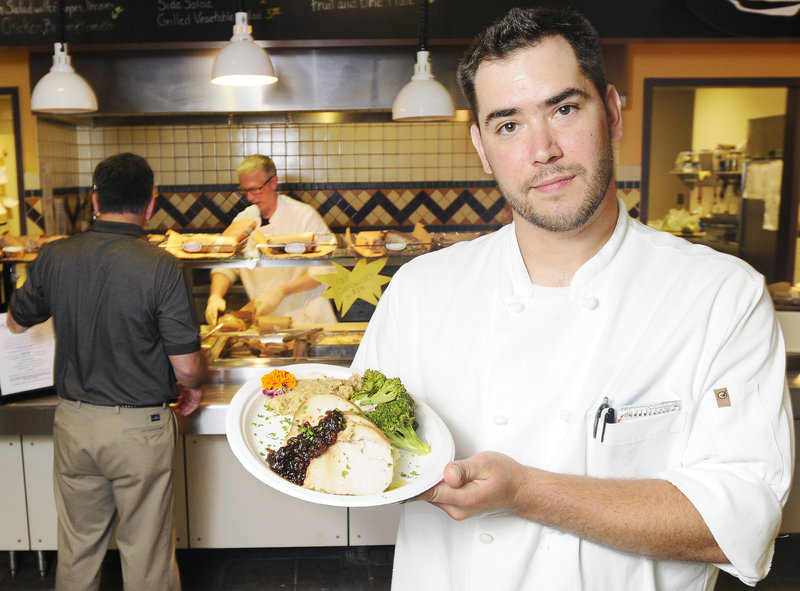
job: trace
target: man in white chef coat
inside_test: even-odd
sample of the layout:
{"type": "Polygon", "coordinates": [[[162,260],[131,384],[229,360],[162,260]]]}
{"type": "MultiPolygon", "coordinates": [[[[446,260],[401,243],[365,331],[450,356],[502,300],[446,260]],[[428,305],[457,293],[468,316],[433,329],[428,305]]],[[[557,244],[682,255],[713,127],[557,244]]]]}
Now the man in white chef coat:
{"type": "MultiPolygon", "coordinates": [[[[220,313],[224,312],[227,305],[225,297],[231,284],[240,279],[257,315],[268,315],[289,316],[297,323],[335,323],[336,318],[329,300],[320,296],[326,287],[314,278],[315,274],[331,272],[328,267],[289,266],[282,267],[259,267],[252,269],[218,268],[211,271],[211,286],[205,314],[207,324],[214,326],[220,313]]],[[[279,236],[312,231],[317,238],[332,233],[318,212],[309,205],[278,193],[278,174],[273,160],[267,156],[256,154],[245,158],[237,168],[241,193],[258,208],[261,220],[259,226],[262,234],[269,236],[279,236]]]]}
{"type": "Polygon", "coordinates": [[[372,368],[402,379],[410,393],[427,402],[447,423],[455,440],[456,461],[446,465],[442,482],[404,507],[395,552],[393,590],[712,590],[720,567],[750,585],[767,575],[790,483],[793,463],[793,422],[785,375],[785,348],[763,277],[741,260],[651,229],[629,217],[616,193],[611,143],[622,138],[621,104],[617,90],[606,83],[598,34],[580,14],[555,8],[514,9],[479,36],[459,65],[458,80],[475,116],[471,134],[485,171],[494,175],[513,212],[513,223],[490,235],[417,258],[400,268],[379,302],[352,366],[356,371],[372,368]]]}

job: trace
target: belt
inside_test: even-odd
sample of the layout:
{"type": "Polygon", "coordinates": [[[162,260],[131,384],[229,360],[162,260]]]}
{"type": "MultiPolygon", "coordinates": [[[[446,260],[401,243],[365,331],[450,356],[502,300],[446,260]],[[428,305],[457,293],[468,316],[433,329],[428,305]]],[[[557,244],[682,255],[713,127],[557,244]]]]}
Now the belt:
{"type": "Polygon", "coordinates": [[[157,404],[135,405],[119,404],[121,405],[111,405],[114,406],[118,406],[121,408],[137,408],[141,409],[152,408],[160,408],[168,406],[168,402],[164,402],[157,404]]]}
{"type": "Polygon", "coordinates": [[[171,401],[165,401],[161,403],[133,404],[115,404],[103,405],[62,397],[63,400],[80,404],[88,404],[94,406],[102,406],[110,408],[119,407],[119,408],[134,409],[161,408],[165,408],[171,401]]]}

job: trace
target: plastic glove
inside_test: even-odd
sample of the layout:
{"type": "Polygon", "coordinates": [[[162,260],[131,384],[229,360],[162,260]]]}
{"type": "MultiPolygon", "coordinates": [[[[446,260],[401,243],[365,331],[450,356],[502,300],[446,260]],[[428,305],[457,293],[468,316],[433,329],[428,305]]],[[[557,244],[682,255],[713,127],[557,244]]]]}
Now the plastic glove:
{"type": "Polygon", "coordinates": [[[205,318],[208,325],[212,327],[216,326],[219,313],[224,311],[226,308],[226,304],[225,299],[218,295],[212,295],[209,296],[205,313],[205,318]]]}
{"type": "Polygon", "coordinates": [[[276,287],[263,291],[253,302],[255,316],[268,315],[274,311],[280,304],[284,297],[284,293],[281,287],[276,287]]]}

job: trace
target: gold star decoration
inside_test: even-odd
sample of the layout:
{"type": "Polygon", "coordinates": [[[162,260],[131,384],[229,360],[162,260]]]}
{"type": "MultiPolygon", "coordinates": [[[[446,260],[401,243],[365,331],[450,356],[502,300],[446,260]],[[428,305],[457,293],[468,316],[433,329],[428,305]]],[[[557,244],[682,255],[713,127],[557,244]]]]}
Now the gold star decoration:
{"type": "Polygon", "coordinates": [[[330,286],[322,295],[332,300],[342,316],[346,314],[356,299],[360,298],[368,303],[375,305],[380,297],[382,291],[381,286],[389,282],[390,278],[379,274],[387,262],[386,257],[369,262],[365,259],[360,259],[351,271],[335,262],[332,262],[336,272],[328,274],[316,275],[315,279],[330,286]]]}

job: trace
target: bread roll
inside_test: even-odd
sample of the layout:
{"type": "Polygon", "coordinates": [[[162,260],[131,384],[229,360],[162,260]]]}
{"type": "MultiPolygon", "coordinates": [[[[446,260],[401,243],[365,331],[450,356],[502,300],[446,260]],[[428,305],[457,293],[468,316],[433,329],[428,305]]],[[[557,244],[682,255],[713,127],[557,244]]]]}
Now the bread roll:
{"type": "Polygon", "coordinates": [[[258,226],[258,222],[251,218],[242,218],[231,223],[222,233],[223,236],[232,236],[237,243],[248,237],[258,226]]]}
{"type": "Polygon", "coordinates": [[[267,238],[268,244],[284,246],[288,244],[296,243],[305,244],[313,244],[315,236],[314,232],[304,232],[302,233],[289,234],[280,236],[271,236],[267,238]]]}

